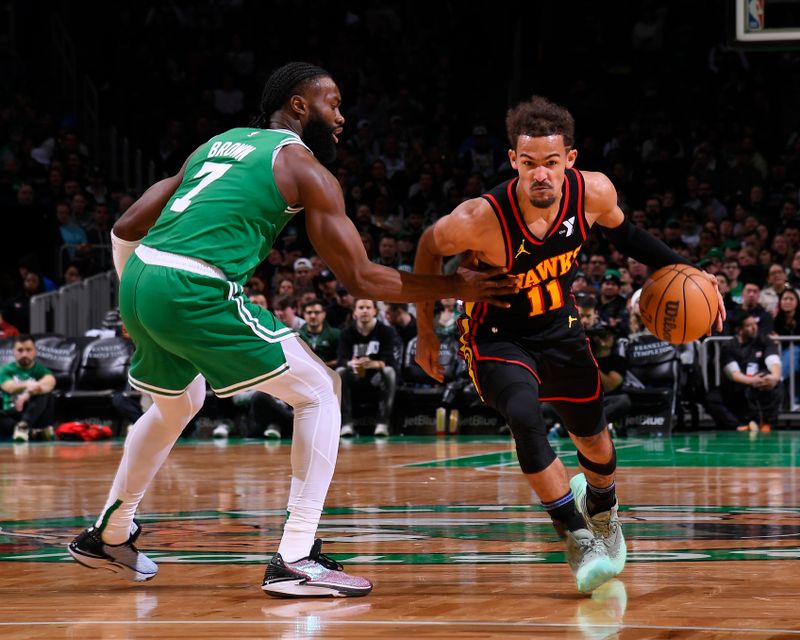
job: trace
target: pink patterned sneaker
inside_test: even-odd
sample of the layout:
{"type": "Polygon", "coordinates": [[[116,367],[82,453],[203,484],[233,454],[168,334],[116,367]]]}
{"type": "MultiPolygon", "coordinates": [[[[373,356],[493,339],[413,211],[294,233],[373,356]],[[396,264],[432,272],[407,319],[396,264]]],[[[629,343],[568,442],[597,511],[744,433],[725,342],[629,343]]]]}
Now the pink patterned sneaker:
{"type": "Polygon", "coordinates": [[[265,593],[274,597],[292,598],[305,597],[341,597],[366,596],[372,589],[372,583],[365,578],[344,573],[342,565],[320,552],[322,540],[316,539],[308,556],[292,563],[286,563],[279,553],[275,553],[266,569],[262,588],[265,593]]]}

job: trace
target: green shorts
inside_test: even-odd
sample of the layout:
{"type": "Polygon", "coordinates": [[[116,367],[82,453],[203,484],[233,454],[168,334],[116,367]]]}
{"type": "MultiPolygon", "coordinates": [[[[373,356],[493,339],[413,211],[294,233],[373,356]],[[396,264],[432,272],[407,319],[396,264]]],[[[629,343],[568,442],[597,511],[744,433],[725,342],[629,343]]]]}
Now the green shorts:
{"type": "Polygon", "coordinates": [[[178,268],[145,263],[134,253],[126,264],[120,284],[120,311],[125,326],[136,346],[129,372],[131,386],[148,393],[170,396],[180,395],[200,372],[218,396],[225,397],[254,386],[289,370],[280,342],[296,335],[270,312],[250,302],[239,284],[178,268]]]}

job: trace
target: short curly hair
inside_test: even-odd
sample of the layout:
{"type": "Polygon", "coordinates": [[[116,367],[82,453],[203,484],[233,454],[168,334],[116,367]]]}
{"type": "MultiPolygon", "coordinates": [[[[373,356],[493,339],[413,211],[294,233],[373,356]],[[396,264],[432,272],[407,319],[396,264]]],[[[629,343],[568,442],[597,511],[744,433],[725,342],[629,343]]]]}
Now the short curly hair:
{"type": "Polygon", "coordinates": [[[574,118],[567,109],[556,104],[541,96],[533,96],[528,100],[520,103],[508,110],[506,117],[506,129],[511,147],[515,148],[519,136],[524,135],[535,137],[541,137],[553,135],[562,135],[566,148],[572,148],[575,140],[575,130],[574,118]]]}

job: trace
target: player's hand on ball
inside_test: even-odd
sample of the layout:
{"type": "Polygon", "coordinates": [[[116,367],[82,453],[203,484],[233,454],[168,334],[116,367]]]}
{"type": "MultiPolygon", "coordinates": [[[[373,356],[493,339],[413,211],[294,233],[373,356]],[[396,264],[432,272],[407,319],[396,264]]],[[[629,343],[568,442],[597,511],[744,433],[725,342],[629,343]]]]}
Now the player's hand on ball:
{"type": "MultiPolygon", "coordinates": [[[[726,318],[726,310],[722,294],[719,289],[718,281],[714,275],[701,270],[702,275],[706,277],[714,286],[718,300],[718,312],[716,320],[716,328],[720,334],[723,330],[723,324],[726,318]]],[[[711,327],[706,335],[711,336],[711,327]]]]}

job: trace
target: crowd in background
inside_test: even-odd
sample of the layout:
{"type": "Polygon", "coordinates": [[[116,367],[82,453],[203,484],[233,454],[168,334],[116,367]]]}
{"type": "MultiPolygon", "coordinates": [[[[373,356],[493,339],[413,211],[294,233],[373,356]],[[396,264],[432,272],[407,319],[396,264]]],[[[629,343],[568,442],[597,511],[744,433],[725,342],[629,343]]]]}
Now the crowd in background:
{"type": "MultiPolygon", "coordinates": [[[[568,107],[577,119],[578,169],[605,171],[618,190],[620,206],[631,220],[717,276],[730,310],[754,310],[764,333],[797,334],[795,287],[800,287],[800,122],[795,108],[800,90],[800,52],[739,52],[723,44],[724,22],[712,7],[684,13],[682,1],[666,7],[644,2],[620,21],[592,4],[569,16],[549,7],[528,29],[538,48],[512,29],[515,13],[488,16],[484,43],[468,38],[469,19],[447,4],[426,8],[421,21],[410,3],[322,4],[312,12],[286,1],[267,6],[250,2],[202,3],[167,2],[117,11],[113,29],[98,35],[98,48],[111,36],[117,44],[99,56],[85,46],[85,67],[100,83],[103,103],[156,163],[159,176],[175,173],[196,146],[229,126],[246,125],[257,108],[260,89],[268,70],[290,58],[302,58],[327,68],[341,86],[347,120],[332,171],[341,184],[347,210],[371,259],[387,266],[411,270],[417,242],[424,228],[468,198],[474,198],[512,175],[502,121],[509,103],[538,92],[568,107]],[[443,23],[454,27],[443,39],[443,23]]],[[[101,150],[87,148],[74,113],[57,112],[25,79],[24,68],[15,84],[0,95],[0,208],[4,220],[0,254],[0,332],[27,331],[29,297],[109,268],[109,228],[139,194],[111,179],[101,150]]],[[[329,326],[344,330],[351,321],[354,302],[310,247],[301,215],[285,229],[274,249],[247,285],[248,291],[289,325],[300,329],[308,302],[322,303],[329,326]]],[[[627,300],[649,275],[645,266],[623,256],[594,229],[581,254],[576,289],[595,292],[599,317],[625,333],[627,300]]],[[[83,37],[77,16],[66,16],[78,39],[83,37]]]]}

